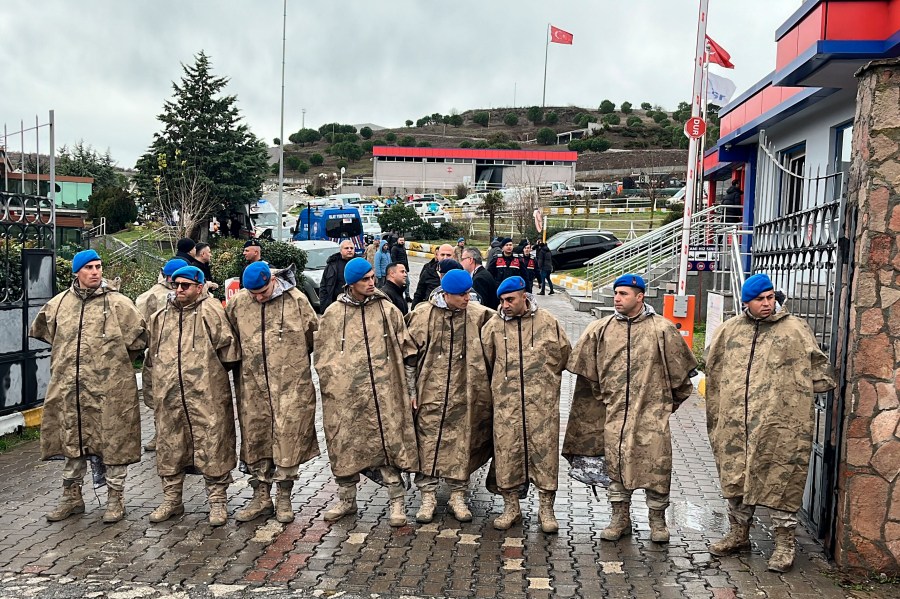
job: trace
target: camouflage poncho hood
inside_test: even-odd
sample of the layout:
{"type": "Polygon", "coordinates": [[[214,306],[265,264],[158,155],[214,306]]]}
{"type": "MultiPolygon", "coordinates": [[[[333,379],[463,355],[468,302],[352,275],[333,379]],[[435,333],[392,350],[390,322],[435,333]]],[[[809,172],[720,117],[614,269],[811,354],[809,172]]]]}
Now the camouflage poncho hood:
{"type": "Polygon", "coordinates": [[[44,404],[41,432],[41,458],[97,456],[107,465],[124,465],[140,461],[140,419],[137,384],[132,362],[146,348],[147,334],[144,319],[129,299],[116,291],[117,283],[104,280],[97,289],[82,289],[75,283],[43,306],[31,325],[28,336],[51,344],[51,374],[44,404]]]}
{"type": "Polygon", "coordinates": [[[835,386],[832,368],[806,321],[791,314],[785,309],[764,319],[756,319],[747,311],[726,321],[718,330],[710,346],[706,366],[707,394],[706,402],[707,428],[725,498],[743,497],[743,503],[794,512],[800,508],[808,472],[814,429],[814,394],[827,391],[835,386]]]}
{"type": "Polygon", "coordinates": [[[526,308],[524,314],[521,316],[509,316],[505,314],[503,310],[498,310],[498,313],[503,320],[508,321],[518,318],[528,318],[534,316],[538,309],[536,298],[533,293],[527,291],[525,295],[526,299],[526,308]]]}

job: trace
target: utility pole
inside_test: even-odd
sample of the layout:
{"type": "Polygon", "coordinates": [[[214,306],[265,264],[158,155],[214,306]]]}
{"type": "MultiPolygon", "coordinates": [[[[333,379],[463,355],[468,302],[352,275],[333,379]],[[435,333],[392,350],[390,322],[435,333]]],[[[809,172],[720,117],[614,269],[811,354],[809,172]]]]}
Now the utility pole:
{"type": "Polygon", "coordinates": [[[284,208],[283,203],[284,173],[284,101],[285,79],[286,28],[286,16],[287,0],[284,0],[283,29],[282,65],[281,80],[281,98],[279,148],[279,174],[277,232],[276,237],[277,241],[283,241],[283,223],[282,216],[284,208]]]}

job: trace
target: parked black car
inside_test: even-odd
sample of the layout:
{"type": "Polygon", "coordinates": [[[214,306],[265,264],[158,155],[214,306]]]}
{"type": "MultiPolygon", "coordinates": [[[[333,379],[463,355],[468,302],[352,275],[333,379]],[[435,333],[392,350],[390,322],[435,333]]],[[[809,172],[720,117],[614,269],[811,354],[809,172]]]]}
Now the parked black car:
{"type": "Polygon", "coordinates": [[[589,260],[622,244],[612,232],[588,229],[584,230],[571,230],[558,233],[549,239],[547,244],[552,253],[552,259],[554,270],[582,267],[589,260]]]}

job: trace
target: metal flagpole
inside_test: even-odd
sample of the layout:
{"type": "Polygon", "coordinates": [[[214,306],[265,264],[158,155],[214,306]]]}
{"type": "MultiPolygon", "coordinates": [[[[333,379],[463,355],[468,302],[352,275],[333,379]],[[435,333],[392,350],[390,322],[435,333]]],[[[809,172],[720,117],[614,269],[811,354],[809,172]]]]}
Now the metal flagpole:
{"type": "Polygon", "coordinates": [[[544,70],[543,89],[542,104],[542,108],[544,108],[546,104],[546,85],[547,75],[548,53],[549,52],[550,28],[551,25],[548,23],[546,32],[545,37],[545,61],[544,70]]]}
{"type": "Polygon", "coordinates": [[[285,73],[286,33],[286,16],[287,0],[284,0],[283,31],[282,66],[281,79],[281,100],[280,123],[279,146],[279,177],[278,200],[278,213],[277,222],[278,224],[277,241],[283,241],[283,222],[282,218],[283,210],[284,164],[284,107],[285,73]]]}
{"type": "MultiPolygon", "coordinates": [[[[689,254],[691,219],[693,211],[692,200],[696,197],[697,179],[697,155],[699,147],[699,140],[695,138],[690,138],[684,211],[678,285],[678,295],[686,295],[687,270],[689,254]]],[[[695,53],[693,86],[692,95],[692,117],[699,117],[702,103],[701,92],[702,85],[708,10],[709,0],[700,0],[697,35],[695,53]]]]}
{"type": "Polygon", "coordinates": [[[56,185],[55,170],[56,166],[55,151],[55,110],[49,110],[49,190],[48,197],[50,201],[51,209],[51,221],[53,229],[51,248],[56,250],[56,193],[55,189],[56,185]]]}
{"type": "MultiPolygon", "coordinates": [[[[708,119],[707,121],[708,108],[709,66],[708,53],[704,42],[704,66],[703,75],[701,117],[707,124],[708,131],[708,119]]],[[[706,142],[706,133],[700,139],[700,144],[698,160],[698,175],[703,182],[703,165],[705,156],[706,142]]],[[[697,210],[701,210],[706,207],[703,205],[703,183],[701,183],[695,199],[695,205],[697,210]]]]}

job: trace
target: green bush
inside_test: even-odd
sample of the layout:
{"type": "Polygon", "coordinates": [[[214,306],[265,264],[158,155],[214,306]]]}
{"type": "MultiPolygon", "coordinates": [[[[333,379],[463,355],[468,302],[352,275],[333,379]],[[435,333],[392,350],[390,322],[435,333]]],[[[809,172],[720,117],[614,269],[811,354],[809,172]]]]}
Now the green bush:
{"type": "Polygon", "coordinates": [[[609,100],[605,99],[601,103],[599,107],[599,112],[603,114],[609,114],[615,112],[615,104],[609,100]]]}
{"type": "Polygon", "coordinates": [[[459,127],[463,125],[464,121],[462,116],[458,114],[452,114],[449,119],[449,124],[454,127],[459,127]]]}
{"type": "Polygon", "coordinates": [[[378,222],[383,231],[393,231],[401,234],[413,232],[424,222],[418,215],[413,207],[401,204],[396,204],[378,216],[378,222]]]}
{"type": "Polygon", "coordinates": [[[456,196],[458,200],[466,198],[468,194],[468,187],[464,184],[461,183],[456,186],[456,196]]]}
{"type": "Polygon", "coordinates": [[[407,119],[405,122],[406,127],[412,127],[414,123],[414,121],[407,119]]]}
{"type": "Polygon", "coordinates": [[[463,140],[463,141],[459,143],[459,147],[462,148],[471,148],[473,145],[471,141],[467,140],[463,140]]]}
{"type": "Polygon", "coordinates": [[[137,207],[131,194],[126,190],[115,187],[105,187],[94,191],[88,200],[87,211],[92,220],[99,222],[99,218],[106,217],[107,226],[107,232],[114,233],[122,230],[125,226],[134,222],[137,217],[137,207]]]}
{"type": "Polygon", "coordinates": [[[489,113],[482,111],[483,112],[478,112],[474,114],[472,118],[473,122],[483,127],[487,127],[489,123],[489,113]]]}
{"type": "MultiPolygon", "coordinates": [[[[213,293],[217,298],[224,299],[224,288],[222,284],[227,278],[239,278],[245,264],[242,253],[244,240],[229,238],[219,238],[215,243],[210,264],[213,279],[220,284],[220,289],[213,293]]],[[[263,240],[261,249],[262,257],[274,269],[286,268],[294,263],[298,275],[304,270],[306,262],[306,253],[288,242],[271,241],[263,240]]]]}
{"type": "Polygon", "coordinates": [[[518,117],[515,113],[509,112],[504,117],[504,123],[508,126],[516,126],[518,123],[518,117]]]}
{"type": "Polygon", "coordinates": [[[397,146],[404,147],[414,147],[416,144],[416,139],[412,136],[405,136],[397,142],[397,146]]]}
{"type": "Polygon", "coordinates": [[[631,103],[626,101],[621,104],[620,109],[622,113],[627,115],[631,113],[633,109],[631,103]]]}
{"type": "Polygon", "coordinates": [[[634,126],[642,123],[642,122],[641,118],[635,115],[633,115],[628,117],[626,121],[626,125],[629,127],[634,127],[634,126]]]}
{"type": "Polygon", "coordinates": [[[394,132],[390,132],[385,135],[385,140],[389,143],[395,143],[397,140],[397,136],[394,132]]]}
{"type": "Polygon", "coordinates": [[[490,144],[485,140],[480,140],[476,142],[475,142],[473,146],[473,148],[478,149],[486,149],[490,147],[490,144]]]}
{"type": "Polygon", "coordinates": [[[544,116],[544,112],[542,108],[535,106],[531,106],[527,111],[527,117],[529,121],[536,125],[541,123],[544,116]]]}
{"type": "Polygon", "coordinates": [[[415,145],[418,147],[432,147],[431,143],[427,141],[420,141],[415,145]]]}
{"type": "Polygon", "coordinates": [[[311,166],[321,166],[324,162],[324,157],[319,153],[313,153],[309,158],[311,166]]]}
{"type": "Polygon", "coordinates": [[[367,140],[371,138],[373,134],[373,132],[371,128],[367,126],[364,126],[359,130],[359,134],[363,139],[367,140]]]}
{"type": "Polygon", "coordinates": [[[559,120],[559,114],[555,111],[551,111],[545,114],[544,121],[547,125],[553,126],[557,124],[559,120]]]}
{"type": "Polygon", "coordinates": [[[668,116],[663,112],[654,112],[652,118],[656,123],[661,124],[664,122],[668,121],[668,116]]]}
{"type": "Polygon", "coordinates": [[[603,116],[602,121],[603,123],[611,125],[619,125],[621,121],[619,116],[614,113],[608,113],[603,116]]]}
{"type": "Polygon", "coordinates": [[[651,104],[647,102],[643,102],[642,104],[641,102],[641,109],[648,111],[652,109],[652,105],[651,104]]]}
{"type": "Polygon", "coordinates": [[[547,127],[544,127],[537,132],[536,138],[539,145],[551,145],[555,143],[557,138],[555,132],[551,129],[547,127]]]}
{"type": "Polygon", "coordinates": [[[456,239],[463,235],[463,229],[452,222],[445,222],[438,228],[439,238],[442,239],[456,239]]]}

